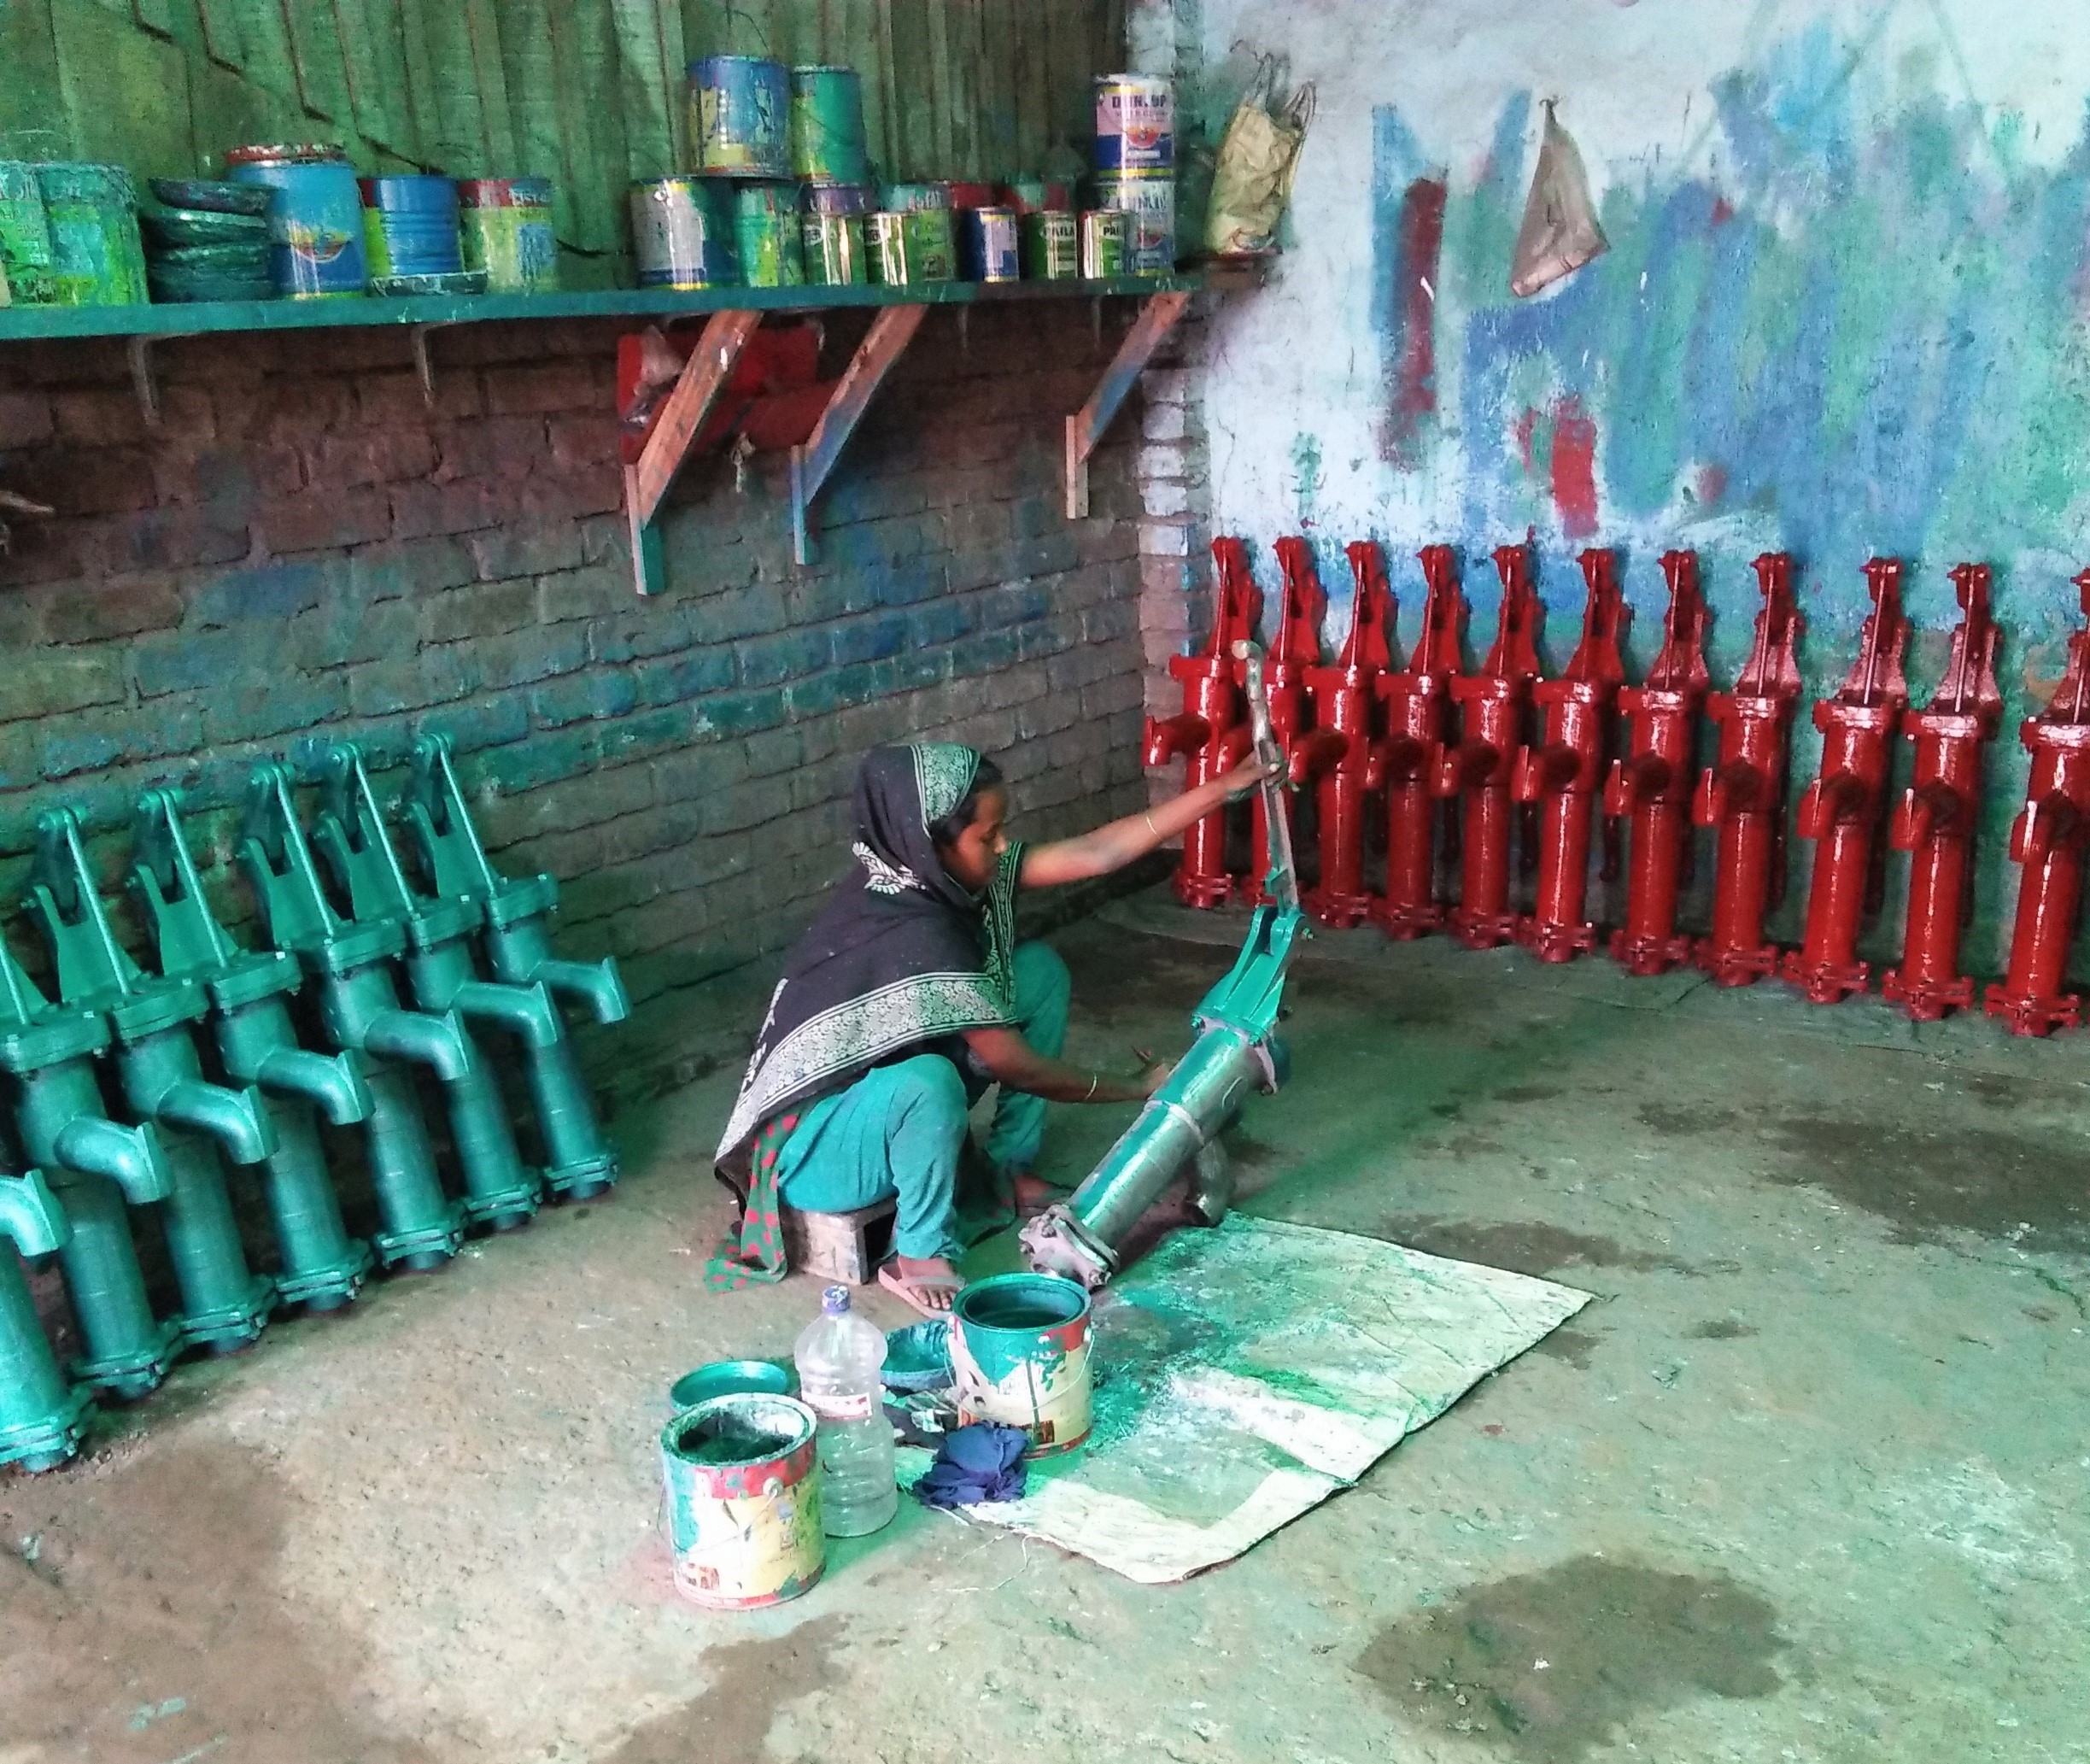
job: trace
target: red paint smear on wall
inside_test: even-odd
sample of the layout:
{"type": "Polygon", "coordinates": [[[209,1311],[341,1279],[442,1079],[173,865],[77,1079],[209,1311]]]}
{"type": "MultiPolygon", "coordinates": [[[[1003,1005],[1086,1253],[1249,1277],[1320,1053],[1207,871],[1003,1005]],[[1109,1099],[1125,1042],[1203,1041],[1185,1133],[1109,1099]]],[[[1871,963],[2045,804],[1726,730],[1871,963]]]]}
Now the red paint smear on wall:
{"type": "Polygon", "coordinates": [[[1553,409],[1554,431],[1551,454],[1551,492],[1566,539],[1574,540],[1593,536],[1597,529],[1597,495],[1595,474],[1595,454],[1598,432],[1594,420],[1584,413],[1578,399],[1571,397],[1556,402],[1553,409]]]}
{"type": "Polygon", "coordinates": [[[1524,469],[1527,476],[1534,470],[1534,441],[1538,413],[1528,407],[1517,419],[1513,429],[1513,437],[1519,448],[1524,469]]]}
{"type": "Polygon", "coordinates": [[[1420,464],[1420,442],[1427,420],[1437,410],[1434,348],[1435,286],[1438,275],[1448,187],[1440,179],[1414,179],[1404,191],[1400,209],[1394,270],[1394,350],[1388,376],[1385,454],[1406,470],[1420,464]]]}

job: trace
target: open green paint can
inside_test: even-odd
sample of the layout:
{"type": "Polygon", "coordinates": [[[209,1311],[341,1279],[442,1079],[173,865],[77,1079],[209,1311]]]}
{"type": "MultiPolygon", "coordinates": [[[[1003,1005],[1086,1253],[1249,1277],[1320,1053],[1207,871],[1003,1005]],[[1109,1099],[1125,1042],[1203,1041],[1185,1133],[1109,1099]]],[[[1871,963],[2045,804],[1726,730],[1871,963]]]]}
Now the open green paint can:
{"type": "Polygon", "coordinates": [[[953,1304],[950,1347],[961,1424],[986,1421],[1022,1428],[1032,1441],[1026,1456],[1046,1456],[1070,1450],[1084,1442],[1092,1426],[1089,1294],[1080,1285],[1057,1275],[1013,1272],[972,1282],[959,1292],[953,1304]]]}

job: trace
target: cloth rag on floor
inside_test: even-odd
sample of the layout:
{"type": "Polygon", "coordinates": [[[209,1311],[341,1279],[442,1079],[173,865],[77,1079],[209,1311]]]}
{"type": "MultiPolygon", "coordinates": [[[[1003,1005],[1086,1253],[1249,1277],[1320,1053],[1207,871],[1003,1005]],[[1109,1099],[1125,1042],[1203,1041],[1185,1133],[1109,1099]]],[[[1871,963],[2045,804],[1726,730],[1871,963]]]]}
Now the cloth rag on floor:
{"type": "Polygon", "coordinates": [[[958,1428],[945,1436],[934,1463],[915,1485],[915,1493],[927,1506],[945,1509],[1018,1499],[1024,1494],[1027,1478],[1022,1457],[1029,1441],[1022,1429],[982,1421],[958,1428]]]}

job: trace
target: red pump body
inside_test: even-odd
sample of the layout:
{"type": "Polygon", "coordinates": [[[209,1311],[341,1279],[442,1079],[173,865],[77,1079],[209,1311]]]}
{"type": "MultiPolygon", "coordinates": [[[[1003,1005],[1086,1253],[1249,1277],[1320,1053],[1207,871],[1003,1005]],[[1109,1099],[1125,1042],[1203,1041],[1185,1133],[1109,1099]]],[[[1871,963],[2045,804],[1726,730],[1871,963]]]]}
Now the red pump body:
{"type": "Polygon", "coordinates": [[[1902,665],[1908,629],[1900,607],[1900,560],[1875,557],[1864,566],[1875,611],[1864,621],[1857,659],[1835,696],[1816,701],[1812,719],[1824,737],[1820,770],[1801,799],[1798,832],[1815,844],[1804,946],[1783,958],[1780,976],[1817,1004],[1834,1003],[1866,989],[1870,966],[1855,952],[1862,920],[1879,905],[1875,867],[1894,744],[1909,697],[1902,665]]]}
{"type": "Polygon", "coordinates": [[[1449,545],[1431,545],[1418,554],[1426,583],[1420,634],[1404,671],[1382,675],[1378,689],[1385,706],[1385,734],[1375,748],[1367,787],[1385,791],[1387,855],[1385,895],[1373,908],[1372,917],[1391,939],[1408,941],[1437,927],[1444,915],[1434,899],[1434,831],[1439,803],[1433,787],[1443,761],[1452,683],[1462,671],[1460,642],[1466,611],[1457,576],[1455,555],[1449,545]]]}
{"type": "MultiPolygon", "coordinates": [[[[2084,845],[2090,838],[2090,630],[2072,634],[2064,678],[2041,714],[2022,724],[2019,739],[2033,757],[2025,806],[2011,828],[2011,858],[2023,868],[2006,977],[1986,991],[1987,1013],[2004,1019],[2013,1034],[2038,1035],[2081,1022],[2080,996],[2065,991],[2067,959],[2080,908],[2084,845]]],[[[2085,613],[2090,615],[2090,569],[2075,577],[2085,613]]]]}
{"type": "Polygon", "coordinates": [[[1373,727],[1380,687],[1390,665],[1389,639],[1395,612],[1382,555],[1376,543],[1360,540],[1346,548],[1354,580],[1353,614],[1349,633],[1335,665],[1309,667],[1304,675],[1314,726],[1294,747],[1290,769],[1293,782],[1315,786],[1320,866],[1318,883],[1303,897],[1306,911],[1321,923],[1341,929],[1362,923],[1373,905],[1363,878],[1365,813],[1373,764],[1373,727]]]}
{"type": "MultiPolygon", "coordinates": [[[[1169,658],[1168,672],[1184,687],[1184,710],[1174,718],[1145,719],[1143,758],[1149,767],[1161,767],[1180,754],[1186,759],[1186,789],[1194,788],[1224,774],[1247,755],[1251,738],[1236,679],[1232,644],[1253,637],[1261,605],[1239,539],[1221,536],[1211,544],[1218,580],[1212,636],[1203,653],[1169,658]]],[[[1235,886],[1225,864],[1225,811],[1216,809],[1186,829],[1172,888],[1186,905],[1215,908],[1230,900],[1235,886]]]]}
{"type": "Polygon", "coordinates": [[[1792,557],[1776,552],[1753,560],[1765,603],[1757,620],[1753,648],[1733,692],[1712,694],[1706,707],[1720,730],[1717,761],[1700,777],[1693,812],[1696,823],[1718,829],[1712,931],[1695,949],[1695,960],[1722,986],[1748,985],[1772,970],[1778,952],[1763,939],[1763,916],[1783,894],[1783,812],[1790,712],[1801,686],[1794,648],[1804,625],[1791,590],[1792,557]]]}
{"type": "MultiPolygon", "coordinates": [[[[1308,724],[1307,673],[1320,663],[1320,621],[1324,602],[1309,544],[1303,538],[1287,536],[1274,542],[1283,581],[1279,621],[1262,667],[1273,734],[1290,771],[1298,741],[1308,724]]],[[[1259,793],[1251,799],[1250,871],[1240,886],[1241,896],[1253,905],[1268,900],[1263,883],[1269,871],[1269,837],[1264,797],[1259,793]]],[[[1245,663],[1236,662],[1237,682],[1245,682],[1245,663]]]]}
{"type": "Polygon", "coordinates": [[[1615,699],[1625,676],[1619,637],[1627,613],[1619,589],[1613,551],[1591,548],[1579,555],[1588,591],[1582,639],[1562,677],[1535,683],[1531,697],[1544,718],[1541,744],[1519,751],[1512,788],[1517,801],[1540,804],[1539,851],[1535,911],[1518,922],[1517,938],[1543,962],[1560,963],[1595,946],[1597,929],[1584,917],[1590,833],[1615,699]]]}
{"type": "Polygon", "coordinates": [[[1606,785],[1605,813],[1613,819],[1628,822],[1628,885],[1625,925],[1613,933],[1609,952],[1630,975],[1656,976],[1689,958],[1692,941],[1675,930],[1677,896],[1690,853],[1689,796],[1694,771],[1695,724],[1710,683],[1702,648],[1707,612],[1699,590],[1696,554],[1677,549],[1660,560],[1670,592],[1663,646],[1643,685],[1621,688],[1617,701],[1626,723],[1627,753],[1614,763],[1606,785]]]}
{"type": "Polygon", "coordinates": [[[1527,546],[1500,547],[1493,555],[1503,585],[1496,641],[1478,674],[1454,678],[1451,696],[1462,708],[1459,742],[1443,757],[1436,782],[1437,794],[1462,799],[1461,899],[1448,920],[1452,935],[1472,949],[1489,948],[1511,941],[1518,919],[1509,908],[1513,774],[1539,667],[1535,645],[1541,609],[1531,583],[1527,546]]]}
{"type": "Polygon", "coordinates": [[[1937,1021],[1949,1010],[1971,1008],[1975,983],[1958,969],[1961,935],[1970,912],[1971,845],[1978,818],[1982,747],[1995,734],[2002,704],[1993,671],[1999,636],[1988,612],[1991,571],[1987,565],[1961,563],[1951,571],[1964,618],[1953,635],[1947,672],[1929,708],[1904,713],[1900,731],[1915,744],[1915,777],[1894,815],[1889,842],[1912,855],[1902,963],[1883,976],[1882,991],[1915,1021],[1937,1021]]]}

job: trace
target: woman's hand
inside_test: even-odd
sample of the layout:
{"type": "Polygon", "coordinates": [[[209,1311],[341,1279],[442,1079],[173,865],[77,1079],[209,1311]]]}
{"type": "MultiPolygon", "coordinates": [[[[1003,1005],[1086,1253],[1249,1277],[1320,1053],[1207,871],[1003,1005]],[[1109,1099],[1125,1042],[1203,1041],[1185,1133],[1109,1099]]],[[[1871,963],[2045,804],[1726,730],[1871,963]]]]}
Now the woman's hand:
{"type": "Polygon", "coordinates": [[[1266,777],[1280,778],[1284,776],[1282,761],[1273,761],[1267,767],[1259,755],[1252,750],[1247,756],[1217,781],[1230,800],[1236,800],[1257,788],[1266,777]]]}
{"type": "Polygon", "coordinates": [[[1165,1084],[1174,1070],[1176,1063],[1173,1061],[1159,1061],[1146,1067],[1138,1081],[1143,1086],[1145,1096],[1150,1099],[1165,1084]]]}

